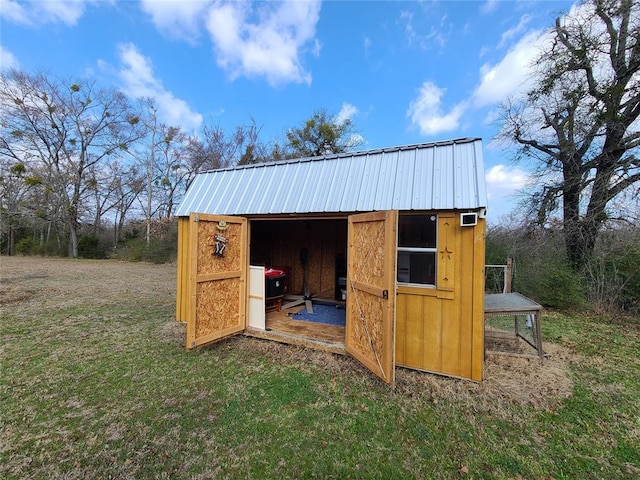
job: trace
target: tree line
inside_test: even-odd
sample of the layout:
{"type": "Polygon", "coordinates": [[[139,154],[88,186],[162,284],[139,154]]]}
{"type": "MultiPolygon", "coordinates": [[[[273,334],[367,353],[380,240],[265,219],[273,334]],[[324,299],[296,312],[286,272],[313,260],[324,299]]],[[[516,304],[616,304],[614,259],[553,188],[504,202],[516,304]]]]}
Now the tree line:
{"type": "MultiPolygon", "coordinates": [[[[629,0],[585,0],[543,32],[540,52],[532,63],[526,90],[499,105],[497,140],[516,162],[524,162],[535,171],[524,192],[519,220],[506,219],[488,232],[487,257],[501,264],[495,253],[518,255],[520,264],[540,273],[536,288],[524,280],[520,283],[540,298],[565,289],[570,300],[618,298],[611,291],[617,284],[625,299],[619,305],[639,310],[640,282],[637,266],[639,247],[638,225],[640,169],[640,2],[629,0]]],[[[69,81],[12,70],[0,76],[0,253],[13,253],[16,243],[28,241],[76,257],[81,236],[95,239],[108,221],[112,232],[111,244],[117,245],[128,235],[124,227],[133,225],[149,246],[155,222],[169,219],[185,190],[197,172],[239,165],[344,152],[358,147],[362,141],[349,120],[342,122],[322,109],[284,134],[282,138],[268,144],[260,140],[261,128],[253,119],[229,132],[208,123],[195,135],[159,121],[154,99],[130,100],[116,89],[100,87],[92,79],[69,81]]]]}
{"type": "Polygon", "coordinates": [[[160,121],[154,98],[129,99],[118,89],[99,87],[94,79],[63,80],[43,73],[33,74],[11,69],[0,77],[0,213],[1,253],[14,254],[16,243],[22,240],[74,257],[78,256],[79,239],[82,235],[94,238],[107,226],[113,233],[112,242],[114,246],[123,240],[125,224],[142,219],[146,243],[150,244],[152,221],[170,218],[189,184],[198,172],[260,162],[344,152],[360,144],[350,120],[339,121],[321,108],[300,125],[290,128],[282,140],[267,144],[260,139],[261,128],[253,119],[229,132],[216,125],[204,124],[199,132],[192,134],[160,121]]]}

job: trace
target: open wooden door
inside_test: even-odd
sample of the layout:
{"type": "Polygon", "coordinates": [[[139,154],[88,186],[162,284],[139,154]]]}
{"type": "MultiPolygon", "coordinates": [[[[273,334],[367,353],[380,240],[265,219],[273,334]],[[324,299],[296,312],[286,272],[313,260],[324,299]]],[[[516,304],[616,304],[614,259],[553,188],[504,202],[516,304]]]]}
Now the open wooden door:
{"type": "Polygon", "coordinates": [[[384,211],[349,216],[348,232],[347,314],[346,319],[345,344],[347,351],[388,384],[393,384],[395,380],[395,308],[397,221],[398,211],[384,211]]]}
{"type": "Polygon", "coordinates": [[[242,331],[246,328],[247,283],[246,279],[248,267],[247,254],[248,242],[247,219],[239,217],[220,216],[192,213],[190,217],[190,303],[187,327],[186,348],[192,349],[242,331]]]}

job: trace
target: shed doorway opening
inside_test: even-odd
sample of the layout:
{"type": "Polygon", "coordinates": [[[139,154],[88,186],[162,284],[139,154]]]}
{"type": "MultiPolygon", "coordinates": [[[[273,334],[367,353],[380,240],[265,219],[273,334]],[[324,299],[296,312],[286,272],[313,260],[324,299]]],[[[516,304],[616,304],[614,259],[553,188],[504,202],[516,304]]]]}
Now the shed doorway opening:
{"type": "Polygon", "coordinates": [[[249,255],[251,270],[249,301],[249,325],[247,334],[275,339],[279,336],[286,341],[313,342],[323,344],[330,350],[343,351],[345,342],[347,254],[347,242],[348,222],[346,218],[315,219],[286,219],[250,220],[250,236],[249,255]],[[264,291],[260,292],[259,283],[264,281],[264,291]],[[263,301],[257,301],[262,295],[263,301]]]}

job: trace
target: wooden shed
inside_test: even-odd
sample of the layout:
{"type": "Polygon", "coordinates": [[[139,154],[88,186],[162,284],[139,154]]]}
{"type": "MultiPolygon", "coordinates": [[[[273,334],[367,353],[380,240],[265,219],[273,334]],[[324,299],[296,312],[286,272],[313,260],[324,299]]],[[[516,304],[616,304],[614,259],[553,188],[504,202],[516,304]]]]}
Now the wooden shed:
{"type": "Polygon", "coordinates": [[[239,333],[348,353],[387,383],[393,383],[396,366],[480,381],[483,375],[484,325],[484,262],[486,195],[481,139],[461,139],[222,169],[197,174],[178,210],[179,241],[176,320],[187,322],[187,350],[239,333]],[[305,304],[310,312],[328,304],[328,314],[342,316],[343,321],[332,324],[296,318],[305,304]],[[264,271],[280,273],[275,296],[264,271]]]}

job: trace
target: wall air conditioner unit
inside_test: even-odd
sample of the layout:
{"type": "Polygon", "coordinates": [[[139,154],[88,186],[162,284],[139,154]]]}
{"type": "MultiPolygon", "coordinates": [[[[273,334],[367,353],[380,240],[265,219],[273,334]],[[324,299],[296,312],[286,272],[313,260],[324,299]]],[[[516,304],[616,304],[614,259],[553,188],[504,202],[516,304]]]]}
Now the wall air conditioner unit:
{"type": "Polygon", "coordinates": [[[469,226],[473,226],[477,225],[478,219],[478,214],[476,213],[461,213],[460,218],[460,225],[463,227],[469,226]]]}

